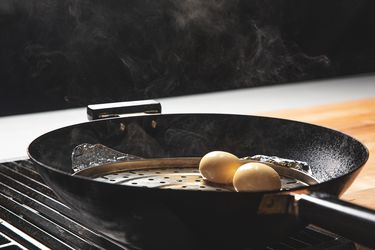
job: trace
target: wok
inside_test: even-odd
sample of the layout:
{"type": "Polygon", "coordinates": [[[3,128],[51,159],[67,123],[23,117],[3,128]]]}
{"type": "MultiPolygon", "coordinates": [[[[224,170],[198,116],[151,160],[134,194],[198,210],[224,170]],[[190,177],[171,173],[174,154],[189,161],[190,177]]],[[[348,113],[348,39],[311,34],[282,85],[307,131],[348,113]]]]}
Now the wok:
{"type": "MultiPolygon", "coordinates": [[[[28,153],[32,161],[36,163],[43,179],[52,188],[59,198],[77,211],[85,224],[117,240],[132,249],[249,249],[280,238],[310,223],[317,225],[369,246],[375,246],[375,215],[373,211],[337,199],[351,184],[368,158],[368,151],[359,141],[345,134],[320,126],[289,120],[255,116],[224,114],[152,114],[135,116],[102,119],[61,128],[42,135],[33,141],[28,148],[28,153]],[[210,151],[221,150],[230,152],[240,157],[256,154],[273,155],[307,162],[311,168],[311,176],[320,182],[307,186],[301,186],[282,191],[262,192],[228,192],[220,190],[200,190],[151,188],[147,187],[115,184],[98,181],[86,176],[72,175],[71,153],[76,146],[83,143],[102,144],[119,151],[149,159],[189,157],[200,157],[210,151]]],[[[93,109],[88,109],[89,116],[93,117],[104,112],[93,113],[93,109]]]]}

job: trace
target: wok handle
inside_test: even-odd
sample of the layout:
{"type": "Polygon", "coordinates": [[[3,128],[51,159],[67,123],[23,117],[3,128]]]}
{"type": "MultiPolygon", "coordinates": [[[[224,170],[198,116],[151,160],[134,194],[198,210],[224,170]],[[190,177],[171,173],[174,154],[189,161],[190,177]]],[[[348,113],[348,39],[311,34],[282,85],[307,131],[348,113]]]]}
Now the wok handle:
{"type": "Polygon", "coordinates": [[[161,104],[154,100],[140,100],[138,101],[117,102],[111,103],[95,104],[87,106],[87,116],[89,120],[93,120],[109,118],[114,117],[119,117],[122,115],[127,115],[136,113],[153,114],[161,114],[161,104]]]}
{"type": "Polygon", "coordinates": [[[340,200],[337,198],[328,194],[320,193],[313,193],[309,195],[297,195],[298,212],[299,218],[308,222],[329,230],[354,241],[372,248],[375,247],[375,211],[347,202],[340,200]]]}

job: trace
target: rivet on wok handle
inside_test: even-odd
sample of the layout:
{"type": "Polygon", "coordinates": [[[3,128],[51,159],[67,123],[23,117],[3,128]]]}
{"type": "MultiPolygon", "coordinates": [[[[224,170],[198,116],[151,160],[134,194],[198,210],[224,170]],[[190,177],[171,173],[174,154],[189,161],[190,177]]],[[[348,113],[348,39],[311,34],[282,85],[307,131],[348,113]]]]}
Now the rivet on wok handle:
{"type": "Polygon", "coordinates": [[[286,194],[267,194],[263,196],[261,201],[259,205],[257,213],[261,215],[282,214],[296,215],[294,198],[292,195],[286,194]]]}
{"type": "Polygon", "coordinates": [[[154,100],[141,100],[139,101],[117,102],[111,103],[95,104],[87,106],[87,115],[89,120],[94,120],[113,117],[118,117],[122,115],[138,113],[152,114],[156,114],[161,113],[161,104],[154,100]]]}

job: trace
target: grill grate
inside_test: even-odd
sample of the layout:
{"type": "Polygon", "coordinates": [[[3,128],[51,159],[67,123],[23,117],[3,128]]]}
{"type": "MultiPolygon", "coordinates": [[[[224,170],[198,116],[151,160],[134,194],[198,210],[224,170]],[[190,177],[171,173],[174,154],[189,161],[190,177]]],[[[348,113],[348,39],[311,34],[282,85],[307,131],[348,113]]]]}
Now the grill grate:
{"type": "MultiPolygon", "coordinates": [[[[0,163],[0,249],[39,249],[43,248],[64,249],[132,249],[132,247],[120,245],[107,237],[93,231],[79,223],[79,216],[76,212],[60,202],[52,191],[43,181],[35,169],[31,161],[26,160],[12,162],[0,163]]],[[[356,249],[354,243],[348,240],[326,232],[311,226],[310,226],[291,236],[283,241],[275,243],[271,243],[263,249],[269,250],[316,249],[356,249]]]]}
{"type": "MultiPolygon", "coordinates": [[[[0,215],[1,219],[20,229],[31,237],[49,248],[60,249],[129,249],[125,246],[121,246],[109,239],[90,230],[77,222],[78,214],[60,202],[58,200],[50,188],[44,184],[30,161],[24,161],[10,162],[0,164],[0,215]]],[[[9,235],[10,239],[14,236],[9,235]]]]}

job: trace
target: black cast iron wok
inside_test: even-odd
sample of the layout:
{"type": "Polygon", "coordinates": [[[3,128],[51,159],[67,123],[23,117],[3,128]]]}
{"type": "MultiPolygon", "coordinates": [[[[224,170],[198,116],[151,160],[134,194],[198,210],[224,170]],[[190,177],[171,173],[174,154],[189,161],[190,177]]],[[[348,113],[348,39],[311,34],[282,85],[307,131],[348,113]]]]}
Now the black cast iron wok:
{"type": "Polygon", "coordinates": [[[368,152],[362,144],[353,138],[342,133],[322,127],[294,121],[264,117],[223,114],[155,114],[149,115],[104,119],[75,125],[59,129],[43,135],[32,142],[28,149],[29,156],[38,166],[39,171],[45,181],[63,201],[79,212],[83,221],[90,226],[124,243],[131,248],[152,249],[248,249],[279,238],[309,223],[315,224],[370,246],[375,246],[375,216],[373,211],[344,202],[337,199],[350,185],[368,158],[368,152]],[[74,147],[83,143],[102,144],[119,151],[148,158],[183,157],[200,157],[210,151],[217,150],[229,151],[239,156],[245,156],[257,154],[274,155],[285,158],[305,161],[311,166],[312,176],[321,183],[278,192],[252,193],[248,192],[196,191],[127,186],[101,182],[83,176],[72,176],[71,153],[74,147]]]}

